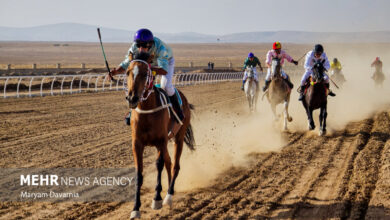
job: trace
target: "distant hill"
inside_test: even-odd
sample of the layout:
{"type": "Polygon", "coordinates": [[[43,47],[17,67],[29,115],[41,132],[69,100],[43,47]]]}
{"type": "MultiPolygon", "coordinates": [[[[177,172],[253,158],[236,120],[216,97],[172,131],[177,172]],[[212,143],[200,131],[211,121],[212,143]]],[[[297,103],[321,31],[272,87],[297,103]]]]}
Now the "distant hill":
{"type": "MultiPolygon", "coordinates": [[[[155,35],[165,41],[173,43],[216,43],[218,38],[220,42],[244,42],[257,43],[278,41],[298,43],[331,42],[349,42],[353,43],[364,42],[390,42],[390,31],[364,32],[350,32],[346,33],[334,32],[314,32],[292,31],[275,31],[271,32],[253,32],[237,33],[225,35],[208,35],[191,32],[173,33],[155,33],[155,35]]],[[[63,23],[57,24],[23,28],[0,27],[0,41],[67,41],[98,42],[96,26],[72,23],[63,23]]],[[[103,42],[131,42],[134,31],[125,30],[101,27],[103,42]]]]}

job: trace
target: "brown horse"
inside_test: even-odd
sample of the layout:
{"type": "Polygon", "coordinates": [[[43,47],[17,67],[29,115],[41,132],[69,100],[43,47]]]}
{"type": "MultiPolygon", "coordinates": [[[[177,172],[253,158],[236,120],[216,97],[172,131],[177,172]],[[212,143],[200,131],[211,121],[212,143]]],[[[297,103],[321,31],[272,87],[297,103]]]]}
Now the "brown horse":
{"type": "Polygon", "coordinates": [[[140,218],[140,212],[139,210],[141,205],[140,194],[141,187],[143,183],[143,154],[145,146],[156,146],[158,153],[156,163],[158,173],[157,176],[156,194],[152,202],[152,209],[161,209],[163,204],[172,207],[172,198],[174,191],[175,181],[179,173],[180,167],[180,160],[184,141],[191,150],[194,150],[195,143],[191,125],[190,123],[192,106],[181,92],[179,92],[182,99],[182,105],[183,113],[185,117],[180,128],[174,137],[174,156],[173,167],[171,164],[171,159],[167,147],[170,121],[174,116],[169,103],[162,101],[166,100],[160,90],[153,86],[153,77],[150,67],[150,59],[148,55],[144,56],[135,57],[135,58],[130,64],[127,70],[129,91],[127,99],[132,110],[131,122],[132,138],[132,148],[136,171],[136,191],[134,207],[130,219],[140,218]],[[161,195],[162,190],[161,179],[161,174],[165,164],[168,176],[168,191],[163,203],[161,195]]]}
{"type": "Polygon", "coordinates": [[[272,80],[267,92],[267,98],[270,104],[271,104],[271,108],[276,119],[277,118],[279,117],[276,115],[276,106],[279,104],[283,103],[284,105],[284,130],[287,130],[287,121],[290,122],[292,121],[292,117],[289,115],[288,110],[289,102],[290,100],[291,90],[288,85],[282,77],[281,72],[281,68],[280,59],[276,58],[273,58],[271,67],[272,75],[272,80]]]}
{"type": "Polygon", "coordinates": [[[309,130],[314,130],[315,126],[312,114],[314,110],[320,108],[320,113],[319,117],[320,127],[319,136],[326,134],[326,129],[327,107],[327,89],[323,81],[324,73],[325,69],[323,65],[324,61],[316,61],[312,70],[313,72],[310,84],[305,92],[305,96],[302,102],[307,114],[308,118],[309,126],[308,124],[309,130]]]}

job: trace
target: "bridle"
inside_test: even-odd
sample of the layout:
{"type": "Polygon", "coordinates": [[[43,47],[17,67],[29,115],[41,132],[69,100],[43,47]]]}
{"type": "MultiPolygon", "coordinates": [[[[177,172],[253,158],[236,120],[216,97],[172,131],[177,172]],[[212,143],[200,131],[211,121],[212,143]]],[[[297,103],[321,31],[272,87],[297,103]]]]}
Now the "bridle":
{"type": "Polygon", "coordinates": [[[148,69],[148,70],[145,83],[144,88],[141,94],[140,95],[140,102],[147,100],[150,95],[154,90],[152,89],[153,87],[153,76],[151,68],[151,65],[147,62],[143,60],[139,59],[135,59],[131,61],[130,64],[134,62],[141,62],[147,65],[148,69]],[[146,95],[145,97],[145,92],[147,92],[146,95]]]}

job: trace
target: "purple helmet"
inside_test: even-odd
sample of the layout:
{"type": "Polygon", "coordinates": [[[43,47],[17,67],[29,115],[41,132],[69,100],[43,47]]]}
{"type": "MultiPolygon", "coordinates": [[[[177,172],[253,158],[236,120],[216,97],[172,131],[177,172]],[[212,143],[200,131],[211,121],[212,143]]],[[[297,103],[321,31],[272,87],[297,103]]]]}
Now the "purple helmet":
{"type": "Polygon", "coordinates": [[[248,55],[249,58],[253,58],[254,56],[254,55],[251,51],[248,55]]]}
{"type": "Polygon", "coordinates": [[[134,41],[137,42],[145,42],[145,43],[153,41],[153,35],[151,31],[147,29],[139,29],[134,35],[134,41]]]}

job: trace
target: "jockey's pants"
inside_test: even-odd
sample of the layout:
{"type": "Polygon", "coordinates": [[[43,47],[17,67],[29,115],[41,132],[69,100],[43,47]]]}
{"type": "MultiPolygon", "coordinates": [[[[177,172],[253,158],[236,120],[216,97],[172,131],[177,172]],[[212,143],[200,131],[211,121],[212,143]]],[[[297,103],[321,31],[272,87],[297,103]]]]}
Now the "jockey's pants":
{"type": "MultiPolygon", "coordinates": [[[[254,78],[256,82],[259,82],[258,77],[257,71],[256,68],[253,68],[254,74],[254,78]]],[[[244,74],[243,81],[247,81],[246,80],[248,76],[247,72],[245,70],[244,74]]]]}
{"type": "MultiPolygon", "coordinates": [[[[175,94],[175,91],[172,82],[174,72],[174,68],[175,62],[174,58],[172,57],[169,61],[168,71],[166,75],[162,75],[160,83],[161,83],[161,88],[165,90],[167,92],[168,96],[171,96],[175,94]]],[[[124,83],[126,95],[128,94],[128,89],[127,80],[126,78],[124,83]]]]}
{"type": "MultiPolygon", "coordinates": [[[[312,70],[306,70],[303,76],[302,77],[301,82],[301,86],[304,86],[307,80],[310,76],[312,76],[313,73],[312,70]]],[[[329,79],[328,75],[324,72],[324,76],[323,78],[325,82],[325,83],[329,83],[329,79]]]]}
{"type": "Polygon", "coordinates": [[[169,60],[169,63],[168,70],[167,74],[162,76],[161,79],[160,84],[161,82],[161,88],[165,90],[167,92],[168,96],[173,96],[175,93],[174,87],[172,83],[173,76],[174,72],[175,61],[173,57],[169,60]]]}
{"type": "MultiPolygon", "coordinates": [[[[268,68],[267,70],[267,74],[265,79],[266,81],[270,81],[271,79],[271,68],[268,68]]],[[[283,78],[286,79],[288,78],[288,75],[283,71],[285,70],[281,69],[281,73],[283,78]]]]}

